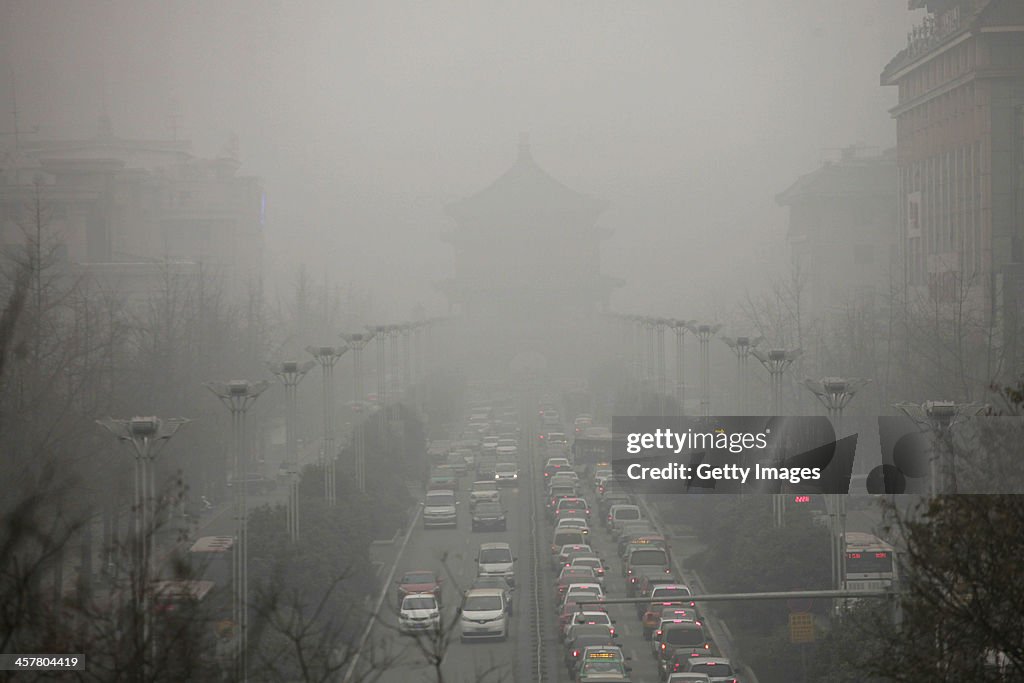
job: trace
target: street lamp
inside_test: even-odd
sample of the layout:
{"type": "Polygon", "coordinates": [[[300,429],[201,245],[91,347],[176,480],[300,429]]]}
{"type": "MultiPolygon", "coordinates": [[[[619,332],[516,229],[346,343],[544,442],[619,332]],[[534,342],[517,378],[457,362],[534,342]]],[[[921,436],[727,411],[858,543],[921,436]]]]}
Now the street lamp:
{"type": "Polygon", "coordinates": [[[230,410],[232,421],[233,464],[236,512],[238,531],[234,551],[234,590],[233,609],[234,621],[238,628],[238,637],[235,642],[236,679],[245,681],[247,676],[247,639],[248,635],[247,600],[247,481],[249,455],[246,446],[245,418],[247,411],[269,386],[269,381],[250,382],[246,380],[233,380],[226,382],[211,382],[204,385],[230,410]]]}
{"type": "Polygon", "coordinates": [[[152,565],[155,557],[155,471],[154,462],[157,454],[182,425],[190,421],[184,418],[171,418],[164,420],[151,416],[126,419],[107,418],[96,420],[97,424],[105,428],[122,442],[130,443],[135,453],[134,483],[135,535],[134,543],[137,581],[135,588],[135,608],[142,611],[143,643],[148,642],[152,612],[148,605],[147,581],[156,574],[152,565]]]}
{"type": "Polygon", "coordinates": [[[697,325],[691,322],[687,325],[688,329],[698,337],[700,344],[701,382],[701,410],[703,418],[710,417],[710,369],[708,348],[710,338],[720,330],[722,326],[718,325],[701,324],[697,325]]]}
{"type": "Polygon", "coordinates": [[[770,414],[777,417],[781,411],[781,398],[782,376],[785,371],[802,353],[802,349],[787,350],[783,349],[772,349],[766,352],[755,348],[750,350],[751,355],[758,359],[770,374],[770,389],[771,399],[770,414]]]}
{"type": "Polygon", "coordinates": [[[289,485],[287,512],[287,519],[289,536],[293,542],[298,541],[300,530],[298,493],[299,487],[299,472],[297,446],[297,387],[309,370],[317,364],[311,360],[303,363],[295,361],[287,361],[279,363],[268,363],[269,370],[285,385],[287,406],[286,421],[286,462],[289,485]]]}
{"type": "Polygon", "coordinates": [[[334,506],[336,499],[335,470],[337,453],[334,444],[334,429],[333,424],[335,412],[334,403],[333,369],[338,360],[348,349],[347,347],[320,346],[320,347],[309,346],[306,349],[321,366],[323,378],[324,428],[324,441],[322,459],[324,476],[325,496],[326,501],[329,506],[334,506]]]}
{"type": "Polygon", "coordinates": [[[676,339],[675,359],[676,385],[676,389],[675,393],[680,416],[685,415],[685,404],[684,345],[685,333],[690,326],[694,325],[696,321],[690,320],[673,319],[669,321],[669,327],[674,330],[676,339]]]}
{"type": "Polygon", "coordinates": [[[745,415],[748,409],[748,374],[747,370],[749,354],[751,350],[759,344],[763,339],[762,337],[739,336],[735,338],[724,336],[720,338],[733,350],[737,357],[737,410],[739,415],[745,415]]]}
{"type": "Polygon", "coordinates": [[[953,426],[965,418],[981,414],[989,408],[986,404],[973,403],[958,403],[951,401],[927,401],[922,404],[904,402],[893,405],[916,423],[927,428],[934,433],[939,446],[940,467],[937,473],[934,453],[930,460],[930,494],[935,495],[939,490],[939,478],[941,475],[941,493],[957,493],[957,479],[952,444],[948,443],[953,426]]]}
{"type": "MultiPolygon", "coordinates": [[[[871,380],[855,378],[826,377],[819,380],[805,379],[803,383],[822,403],[826,408],[829,420],[833,425],[837,441],[842,435],[842,412],[859,389],[871,380]]],[[[846,569],[846,495],[838,494],[826,494],[825,499],[830,521],[832,583],[834,589],[845,590],[846,569]]]]}
{"type": "Polygon", "coordinates": [[[369,329],[377,341],[376,347],[377,363],[377,397],[379,428],[381,447],[384,453],[388,453],[388,440],[387,436],[388,426],[386,380],[387,367],[386,363],[387,345],[387,339],[389,334],[390,326],[386,325],[377,325],[369,329]]]}
{"type": "MultiPolygon", "coordinates": [[[[373,337],[374,333],[342,333],[342,337],[353,352],[353,368],[354,372],[353,387],[353,410],[361,410],[365,395],[363,383],[362,351],[373,337]]],[[[363,426],[353,419],[353,429],[352,433],[357,485],[361,492],[365,492],[365,442],[363,426]]]]}

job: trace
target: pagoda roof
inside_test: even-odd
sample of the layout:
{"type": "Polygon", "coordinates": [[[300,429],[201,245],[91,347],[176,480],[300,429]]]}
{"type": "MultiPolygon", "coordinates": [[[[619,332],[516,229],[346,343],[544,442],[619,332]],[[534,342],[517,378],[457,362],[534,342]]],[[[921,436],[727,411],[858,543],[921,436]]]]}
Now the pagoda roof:
{"type": "Polygon", "coordinates": [[[545,214],[570,215],[593,220],[607,207],[607,203],[571,189],[544,171],[534,160],[528,143],[524,140],[520,142],[518,158],[510,168],[489,186],[469,197],[446,206],[447,213],[460,222],[489,223],[505,223],[512,217],[527,216],[534,217],[545,214]]]}

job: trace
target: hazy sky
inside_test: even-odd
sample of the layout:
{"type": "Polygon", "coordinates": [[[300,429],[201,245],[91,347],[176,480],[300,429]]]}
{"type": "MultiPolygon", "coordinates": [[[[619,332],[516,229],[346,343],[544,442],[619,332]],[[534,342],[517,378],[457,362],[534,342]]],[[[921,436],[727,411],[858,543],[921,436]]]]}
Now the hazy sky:
{"type": "Polygon", "coordinates": [[[339,282],[374,288],[381,315],[404,317],[418,300],[439,313],[442,300],[429,285],[451,274],[452,255],[437,235],[450,225],[442,207],[489,184],[514,161],[519,132],[529,131],[536,161],[567,185],[611,202],[600,222],[616,232],[604,245],[605,270],[628,281],[614,302],[617,309],[669,315],[705,315],[750,277],[758,253],[782,244],[786,214],[773,197],[834,149],[854,143],[880,148],[894,144],[895,126],[888,113],[896,93],[878,85],[881,68],[904,45],[907,28],[920,19],[900,0],[686,0],[647,2],[552,1],[374,2],[236,0],[150,1],[0,0],[0,131],[12,130],[11,81],[16,81],[21,128],[38,125],[45,136],[92,136],[105,92],[116,135],[170,138],[171,111],[180,111],[180,136],[194,140],[197,155],[214,156],[233,132],[240,140],[244,172],[264,178],[269,212],[268,253],[277,276],[287,278],[299,261],[339,282]]]}

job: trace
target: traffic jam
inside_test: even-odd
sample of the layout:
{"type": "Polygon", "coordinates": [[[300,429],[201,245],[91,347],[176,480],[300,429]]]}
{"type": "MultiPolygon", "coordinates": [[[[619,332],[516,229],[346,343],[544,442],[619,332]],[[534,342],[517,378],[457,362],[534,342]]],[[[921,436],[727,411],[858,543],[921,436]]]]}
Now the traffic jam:
{"type": "MultiPolygon", "coordinates": [[[[553,399],[538,400],[534,414],[522,420],[517,411],[493,407],[502,401],[477,401],[467,411],[465,422],[450,441],[430,443],[431,468],[421,514],[423,533],[438,527],[460,527],[460,500],[468,504],[469,532],[487,537],[483,542],[471,541],[476,577],[459,595],[450,623],[460,645],[498,643],[528,631],[513,627],[516,611],[540,610],[537,639],[546,642],[534,657],[545,662],[550,680],[650,683],[739,682],[733,663],[721,653],[673,558],[671,538],[648,514],[645,502],[628,493],[613,475],[609,458],[595,459],[572,444],[610,439],[610,432],[584,413],[564,419],[553,399]],[[526,508],[530,486],[534,489],[536,511],[518,534],[507,534],[513,507],[526,508]],[[517,552],[527,553],[530,542],[539,561],[532,572],[518,563],[517,552]],[[640,598],[635,604],[604,604],[616,598],[640,598]],[[525,435],[521,423],[532,427],[525,435]]],[[[396,582],[400,632],[408,635],[445,628],[442,570],[418,569],[403,573],[396,582]]]]}

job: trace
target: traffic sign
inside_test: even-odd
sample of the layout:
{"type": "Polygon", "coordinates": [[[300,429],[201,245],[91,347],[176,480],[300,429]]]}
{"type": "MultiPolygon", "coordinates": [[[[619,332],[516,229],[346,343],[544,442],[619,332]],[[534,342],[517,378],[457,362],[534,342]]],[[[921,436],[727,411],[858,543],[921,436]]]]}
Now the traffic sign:
{"type": "Polygon", "coordinates": [[[798,644],[814,642],[815,639],[813,615],[808,612],[794,612],[789,615],[790,637],[791,643],[798,644]]]}

